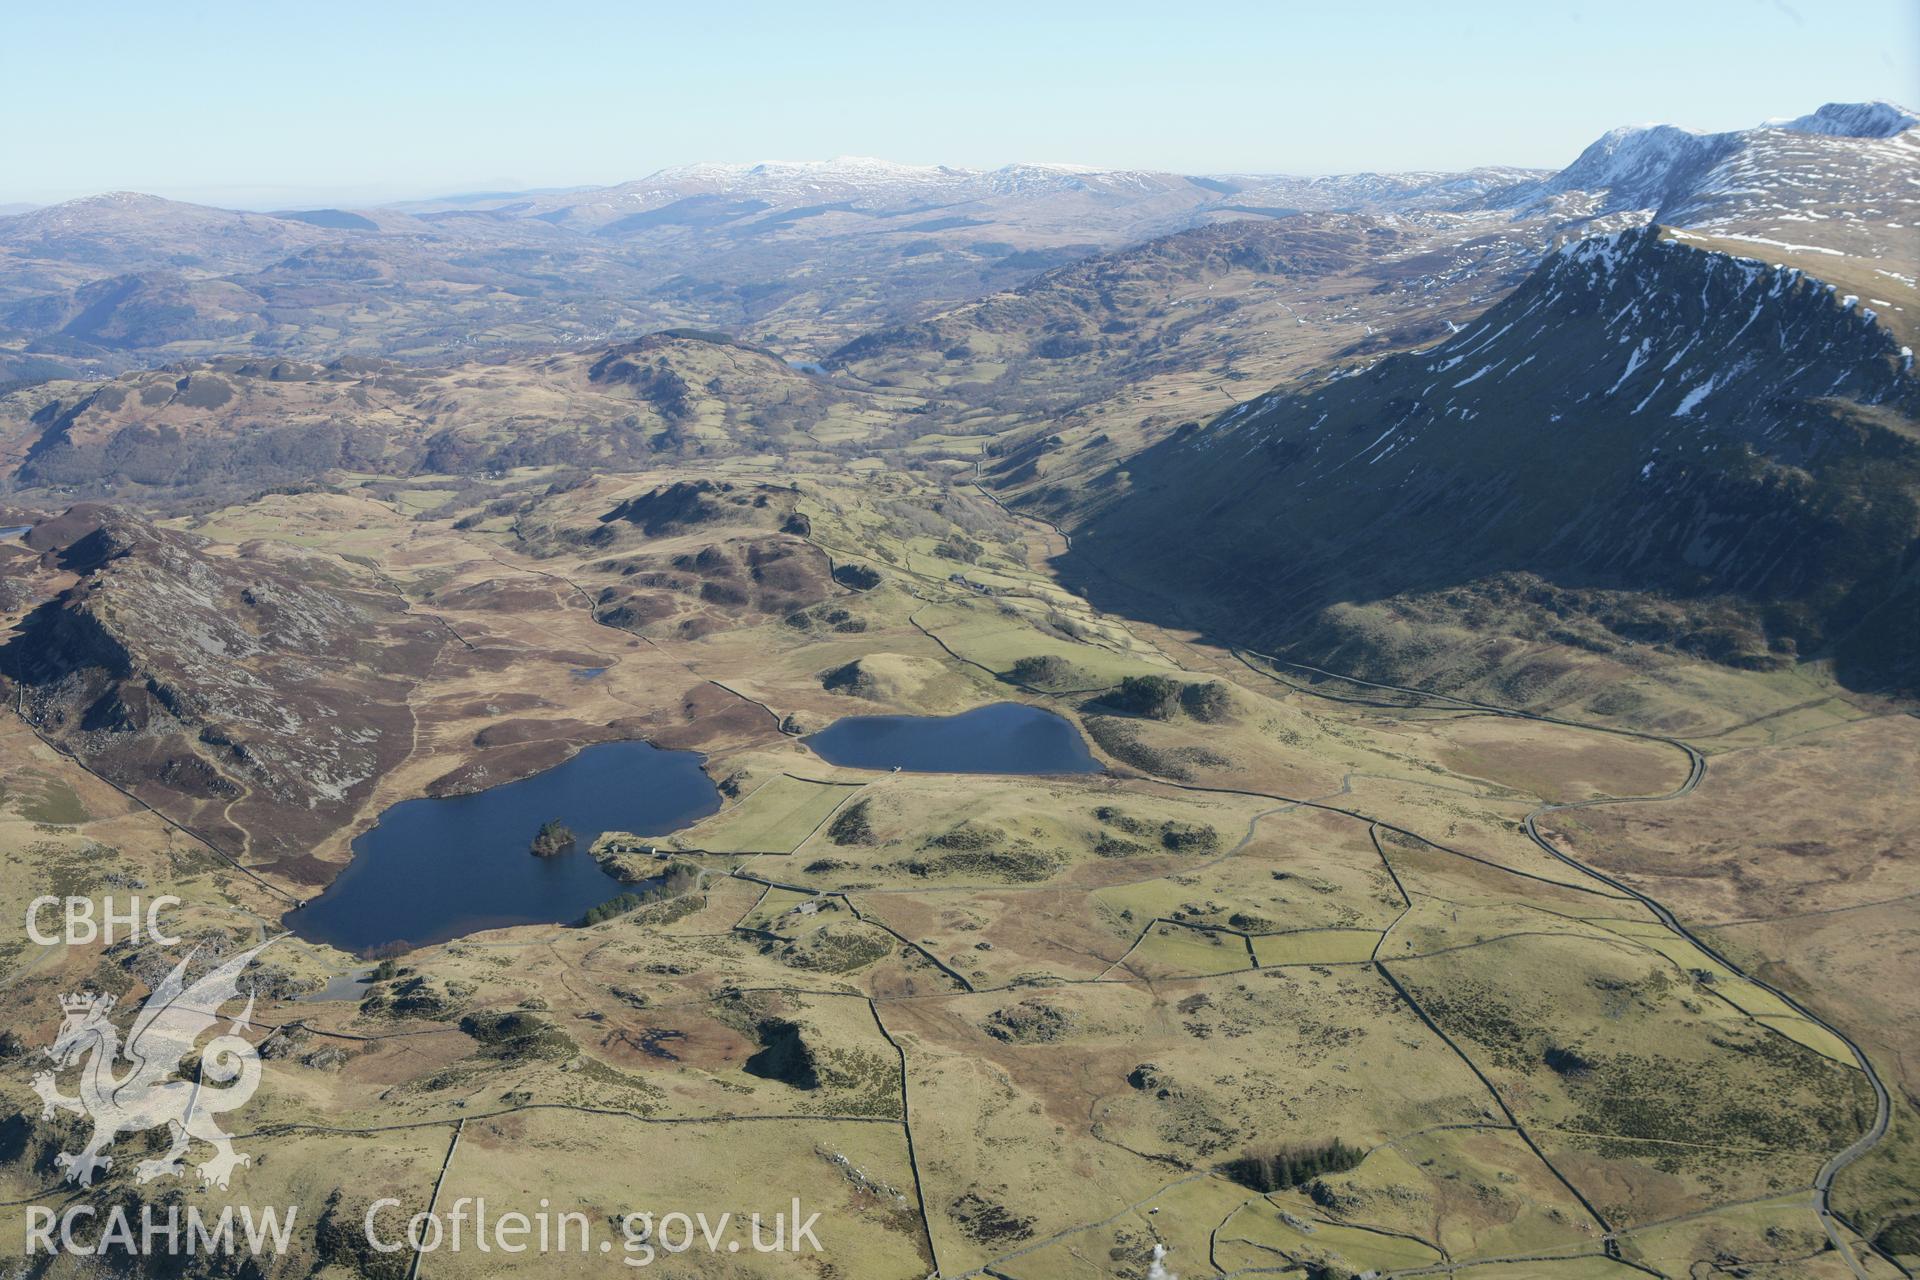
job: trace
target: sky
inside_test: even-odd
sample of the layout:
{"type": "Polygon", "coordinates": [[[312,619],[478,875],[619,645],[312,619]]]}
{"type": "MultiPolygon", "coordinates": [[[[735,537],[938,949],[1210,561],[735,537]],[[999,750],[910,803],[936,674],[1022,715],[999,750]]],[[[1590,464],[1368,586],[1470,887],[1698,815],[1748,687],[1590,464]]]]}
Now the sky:
{"type": "Polygon", "coordinates": [[[1132,0],[754,3],[332,1],[300,4],[7,0],[0,38],[0,206],[126,189],[244,209],[355,205],[460,192],[612,184],[680,163],[863,156],[979,167],[1034,161],[1182,171],[1321,173],[1506,164],[1559,168],[1608,127],[1657,121],[1721,130],[1804,113],[1824,102],[1883,98],[1920,106],[1920,0],[1623,0],[1565,4],[1512,0],[1136,3],[1132,0]]]}

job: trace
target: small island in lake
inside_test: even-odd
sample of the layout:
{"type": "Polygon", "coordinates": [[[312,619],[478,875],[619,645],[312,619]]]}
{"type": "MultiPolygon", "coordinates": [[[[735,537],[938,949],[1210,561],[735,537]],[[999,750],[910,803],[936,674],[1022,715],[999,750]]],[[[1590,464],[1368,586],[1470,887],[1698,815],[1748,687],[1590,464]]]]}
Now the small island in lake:
{"type": "Polygon", "coordinates": [[[530,850],[533,855],[539,857],[553,857],[570,851],[575,847],[576,838],[572,830],[556,819],[543,823],[531,843],[530,850]]]}

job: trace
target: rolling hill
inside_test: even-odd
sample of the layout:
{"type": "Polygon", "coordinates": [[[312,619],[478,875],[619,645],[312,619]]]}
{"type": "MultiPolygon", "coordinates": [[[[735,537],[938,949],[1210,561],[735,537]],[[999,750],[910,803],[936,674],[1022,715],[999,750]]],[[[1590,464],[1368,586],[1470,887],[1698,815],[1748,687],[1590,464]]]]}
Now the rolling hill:
{"type": "Polygon", "coordinates": [[[320,364],[231,358],[127,374],[104,382],[52,381],[0,396],[0,475],[17,488],[176,501],[183,497],[319,479],[336,470],[390,477],[476,475],[521,466],[639,466],[653,460],[807,452],[832,457],[900,429],[919,397],[839,386],[794,367],[767,350],[701,331],[667,330],[631,342],[579,351],[432,367],[350,358],[320,364]]]}

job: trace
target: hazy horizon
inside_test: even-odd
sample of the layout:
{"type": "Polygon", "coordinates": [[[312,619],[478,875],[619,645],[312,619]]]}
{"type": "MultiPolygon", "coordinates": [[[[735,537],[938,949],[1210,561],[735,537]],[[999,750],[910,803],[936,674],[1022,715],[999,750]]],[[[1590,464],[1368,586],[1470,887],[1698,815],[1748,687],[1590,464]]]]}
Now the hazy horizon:
{"type": "Polygon", "coordinates": [[[1920,74],[1892,51],[1920,37],[1914,5],[1868,0],[1841,13],[1767,0],[1675,8],[1645,1],[1548,13],[1508,0],[1457,13],[1393,3],[1362,16],[1227,2],[1191,23],[1144,4],[1061,5],[1041,11],[993,2],[934,19],[847,0],[804,12],[744,4],[721,18],[589,3],[564,11],[565,25],[532,31],[513,7],[424,5],[393,13],[350,2],[315,19],[215,2],[174,13],[132,6],[20,13],[0,59],[0,110],[45,124],[0,139],[0,205],[49,203],[119,189],[241,209],[365,206],[480,192],[609,186],[676,165],[863,157],[984,169],[1025,162],[1181,172],[1314,174],[1488,166],[1561,168],[1607,128],[1654,120],[1702,130],[1737,129],[1838,101],[1920,102],[1920,74]],[[84,95],[75,95],[75,63],[43,56],[60,47],[86,48],[84,95]]]}

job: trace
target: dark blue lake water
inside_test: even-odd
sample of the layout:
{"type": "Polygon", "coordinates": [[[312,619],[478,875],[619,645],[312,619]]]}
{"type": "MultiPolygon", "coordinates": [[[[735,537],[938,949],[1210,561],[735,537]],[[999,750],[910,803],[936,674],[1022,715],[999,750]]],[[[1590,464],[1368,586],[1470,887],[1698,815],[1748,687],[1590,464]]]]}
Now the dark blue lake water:
{"type": "Polygon", "coordinates": [[[354,841],[354,859],[319,897],[284,918],[298,937],[357,953],[428,945],[481,930],[519,924],[571,922],[629,887],[604,873],[587,849],[607,829],[663,834],[717,811],[718,795],[693,752],[660,750],[642,741],[595,744],[546,772],[470,795],[404,801],[384,811],[375,827],[354,841]],[[575,850],[553,857],[533,857],[528,848],[541,823],[557,818],[577,834],[575,850]]]}
{"type": "Polygon", "coordinates": [[[852,767],[930,772],[1025,774],[1094,772],[1100,769],[1075,725],[1054,713],[1023,704],[1001,702],[949,717],[875,716],[848,717],[805,739],[808,746],[829,763],[852,767]]]}

